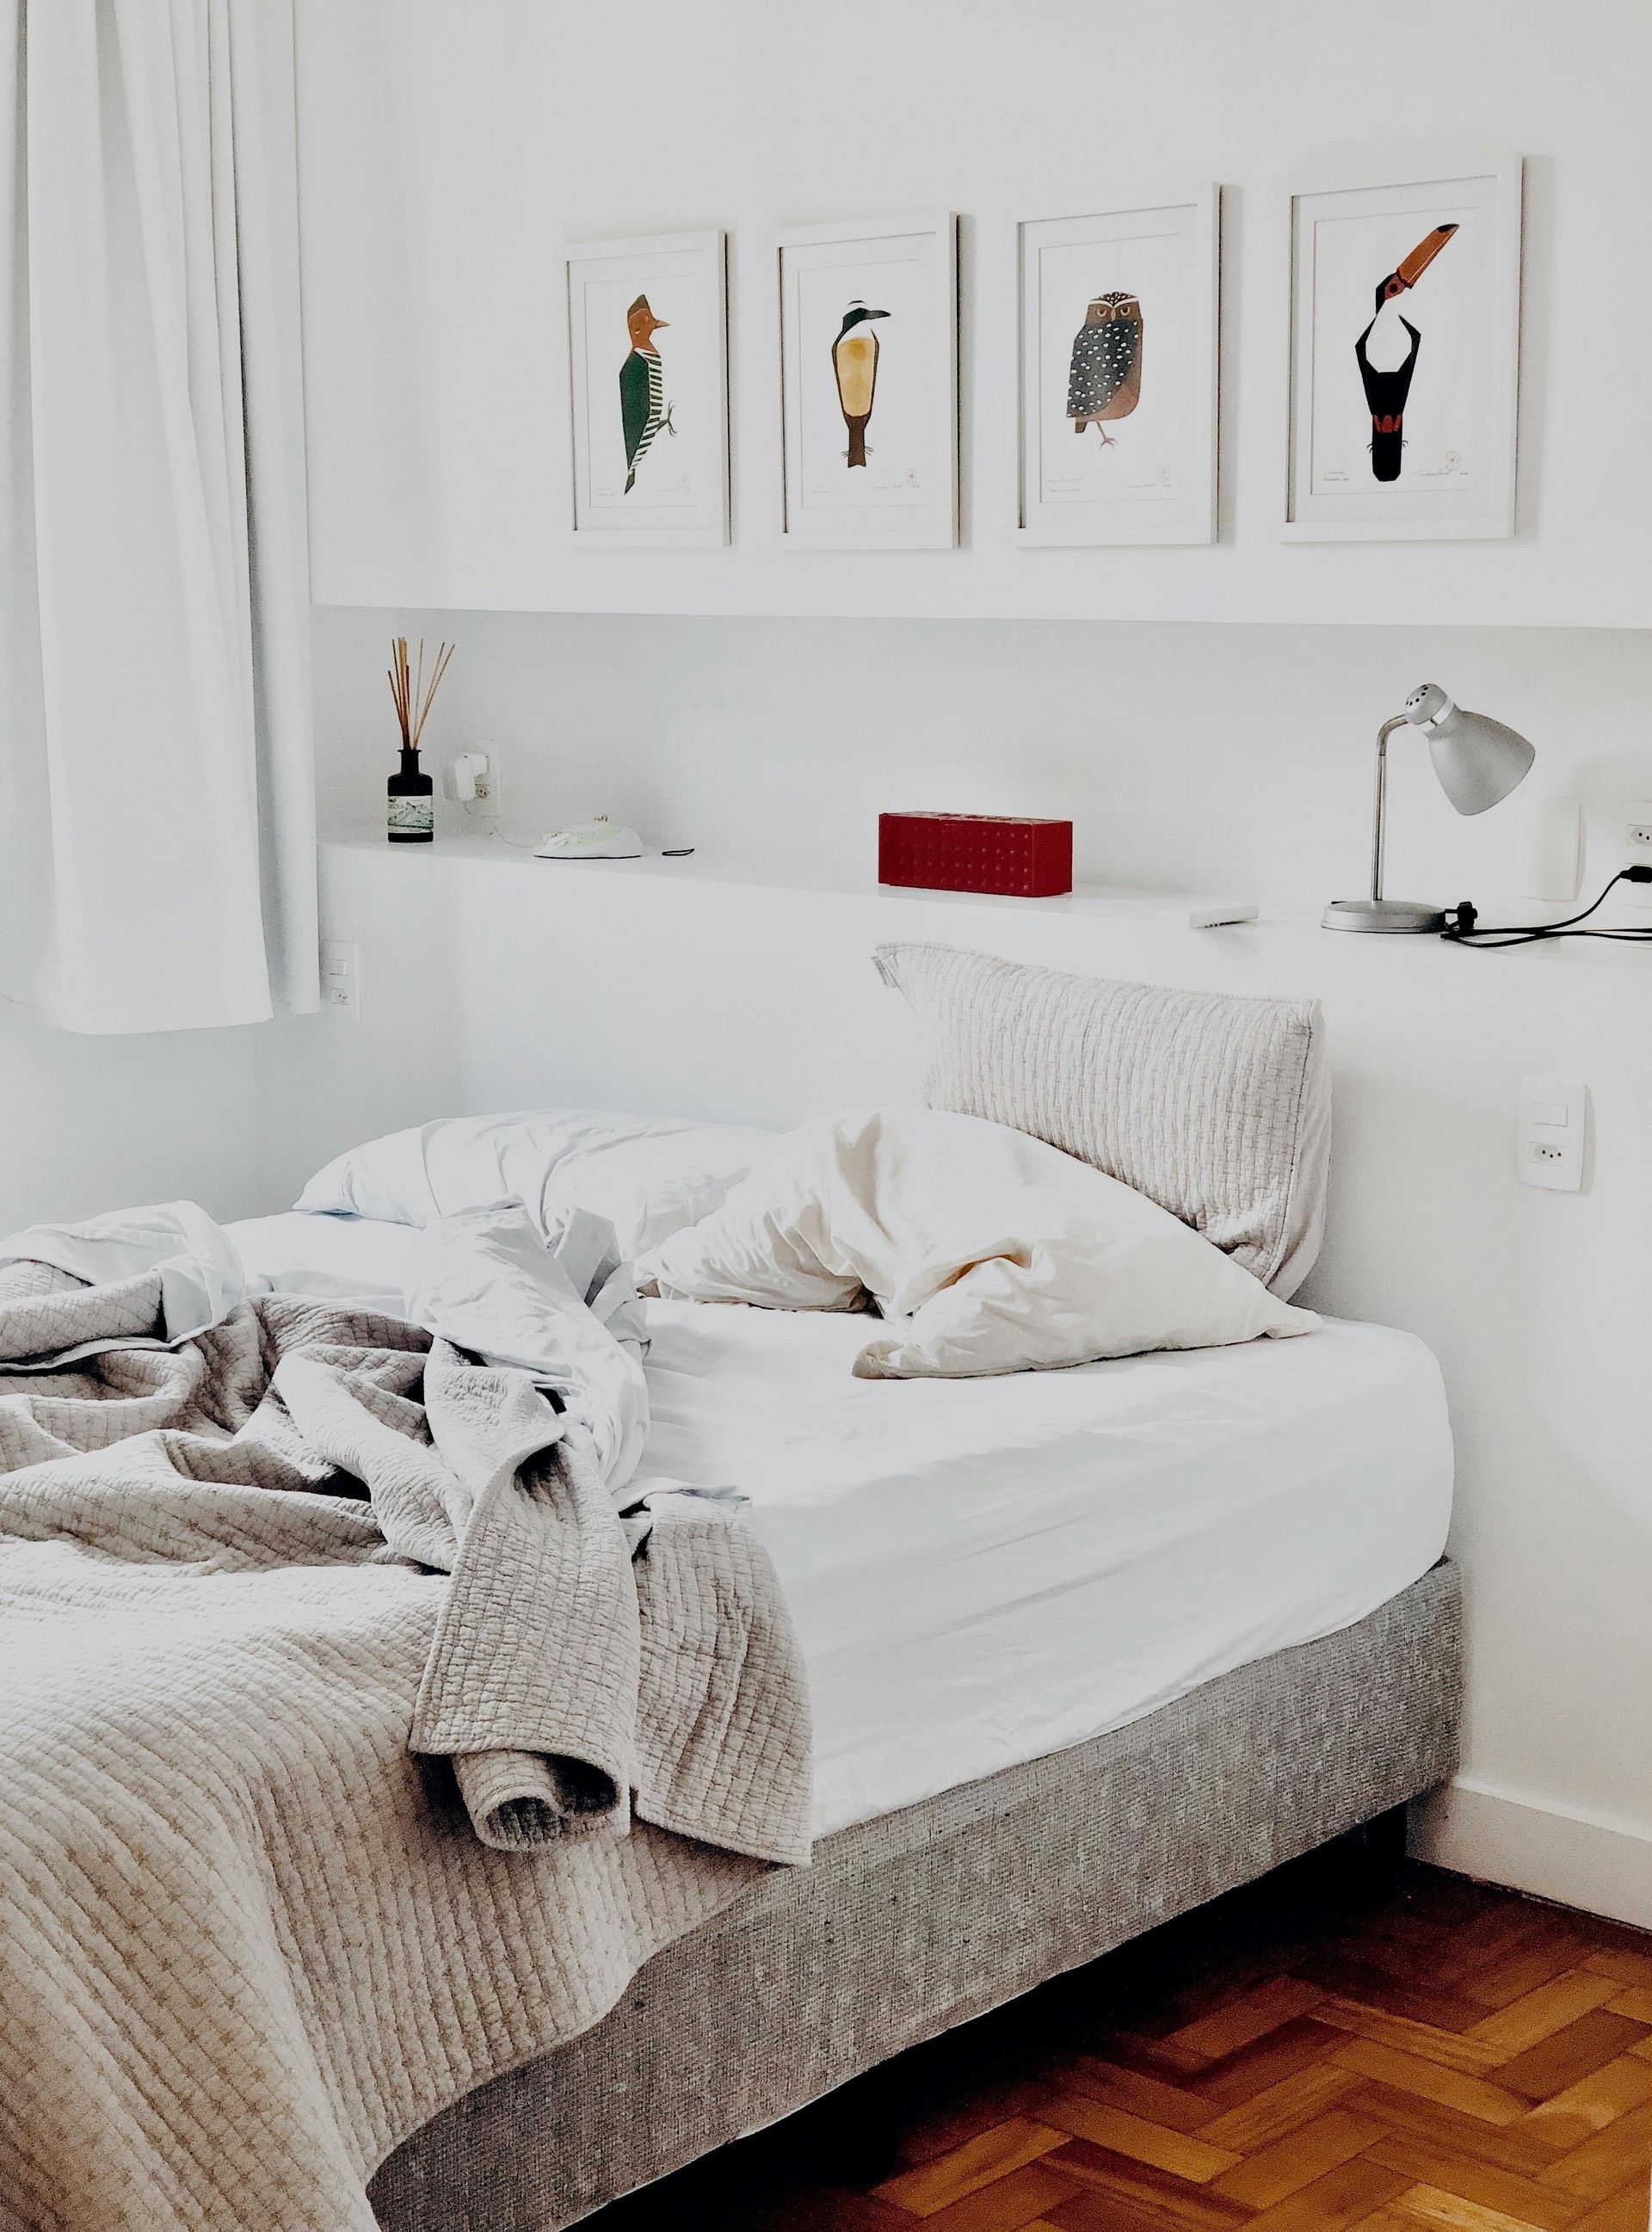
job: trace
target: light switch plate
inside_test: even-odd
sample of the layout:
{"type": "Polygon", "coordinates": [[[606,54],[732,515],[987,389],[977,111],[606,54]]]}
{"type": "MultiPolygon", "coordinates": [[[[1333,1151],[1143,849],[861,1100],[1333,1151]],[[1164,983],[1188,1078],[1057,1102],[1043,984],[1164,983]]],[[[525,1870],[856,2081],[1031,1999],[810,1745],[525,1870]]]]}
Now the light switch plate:
{"type": "Polygon", "coordinates": [[[1543,1190],[1577,1191],[1582,1187],[1587,1127],[1587,1092],[1581,1080],[1527,1075],[1520,1080],[1517,1127],[1517,1173],[1525,1184],[1543,1190]]]}
{"type": "Polygon", "coordinates": [[[353,942],[325,938],[321,941],[320,956],[322,1009],[356,1020],[360,1015],[359,949],[353,942]]]}

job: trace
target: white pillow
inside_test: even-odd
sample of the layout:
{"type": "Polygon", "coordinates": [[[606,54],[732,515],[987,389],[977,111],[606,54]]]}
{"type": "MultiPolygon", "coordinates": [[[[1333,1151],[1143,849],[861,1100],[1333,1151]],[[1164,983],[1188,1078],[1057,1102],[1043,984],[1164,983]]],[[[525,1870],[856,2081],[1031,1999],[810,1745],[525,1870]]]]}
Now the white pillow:
{"type": "Polygon", "coordinates": [[[300,1210],[343,1214],[415,1226],[508,1199],[521,1200],[547,1235],[575,1207],[610,1219],[622,1256],[632,1256],[709,1213],[776,1139],[771,1131],[579,1110],[559,1109],[437,1121],[375,1139],[339,1156],[308,1181],[295,1206],[300,1210]]]}
{"type": "Polygon", "coordinates": [[[710,1216],[638,1259],[638,1283],[664,1298],[745,1302],[774,1308],[845,1310],[873,1298],[891,1329],[860,1352],[853,1367],[858,1377],[958,1377],[1062,1366],[1156,1349],[1208,1347],[1312,1331],[1318,1318],[1275,1299],[1253,1275],[1146,1197],[1054,1148],[995,1122],[943,1111],[884,1107],[823,1119],[787,1135],[710,1216]]]}

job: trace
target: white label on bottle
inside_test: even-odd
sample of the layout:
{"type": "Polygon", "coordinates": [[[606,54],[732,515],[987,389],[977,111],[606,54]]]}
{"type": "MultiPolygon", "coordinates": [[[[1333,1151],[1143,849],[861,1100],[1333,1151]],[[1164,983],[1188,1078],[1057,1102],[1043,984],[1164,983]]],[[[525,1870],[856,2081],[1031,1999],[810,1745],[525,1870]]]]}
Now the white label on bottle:
{"type": "Polygon", "coordinates": [[[433,799],[429,796],[391,796],[388,800],[388,827],[390,831],[404,834],[431,834],[433,831],[433,799]]]}

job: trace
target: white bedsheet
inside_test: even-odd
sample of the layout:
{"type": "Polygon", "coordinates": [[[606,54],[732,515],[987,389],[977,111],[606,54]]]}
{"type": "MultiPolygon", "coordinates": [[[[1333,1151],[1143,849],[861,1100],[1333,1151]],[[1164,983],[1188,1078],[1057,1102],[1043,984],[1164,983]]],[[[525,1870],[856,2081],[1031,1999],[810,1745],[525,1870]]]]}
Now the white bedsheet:
{"type": "MultiPolygon", "coordinates": [[[[856,1380],[849,1364],[867,1335],[865,1319],[694,1304],[650,1304],[651,1433],[633,1484],[735,1485],[746,1491],[787,1593],[809,1671],[815,1726],[817,1835],[1121,1726],[1234,1666],[1351,1625],[1428,1570],[1445,1546],[1452,1474],[1451,1441],[1438,1366],[1419,1340],[1393,1330],[1335,1320],[1300,1340],[1134,1358],[1058,1372],[956,1382],[856,1380]]],[[[230,1227],[251,1270],[287,1287],[364,1294],[398,1293],[421,1236],[406,1229],[290,1215],[230,1227]]]]}
{"type": "Polygon", "coordinates": [[[399,1301],[418,1277],[424,1236],[421,1228],[332,1215],[289,1211],[265,1217],[236,1222],[224,1227],[238,1249],[255,1293],[262,1287],[335,1297],[399,1301]]]}

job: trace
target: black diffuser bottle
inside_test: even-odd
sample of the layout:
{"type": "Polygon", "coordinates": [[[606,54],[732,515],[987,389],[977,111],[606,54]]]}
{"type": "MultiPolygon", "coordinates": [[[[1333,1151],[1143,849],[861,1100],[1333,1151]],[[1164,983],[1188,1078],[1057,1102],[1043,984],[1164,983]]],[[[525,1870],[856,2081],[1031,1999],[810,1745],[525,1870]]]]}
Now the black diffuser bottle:
{"type": "Polygon", "coordinates": [[[392,844],[427,844],[434,841],[433,782],[420,766],[419,744],[425,719],[454,648],[444,642],[439,646],[428,689],[423,685],[424,642],[419,642],[416,671],[410,660],[406,638],[392,639],[390,681],[401,738],[398,770],[387,782],[387,840],[392,844]]]}
{"type": "Polygon", "coordinates": [[[422,770],[417,749],[402,749],[399,769],[387,780],[387,837],[392,844],[427,843],[433,841],[433,779],[422,770]]]}

